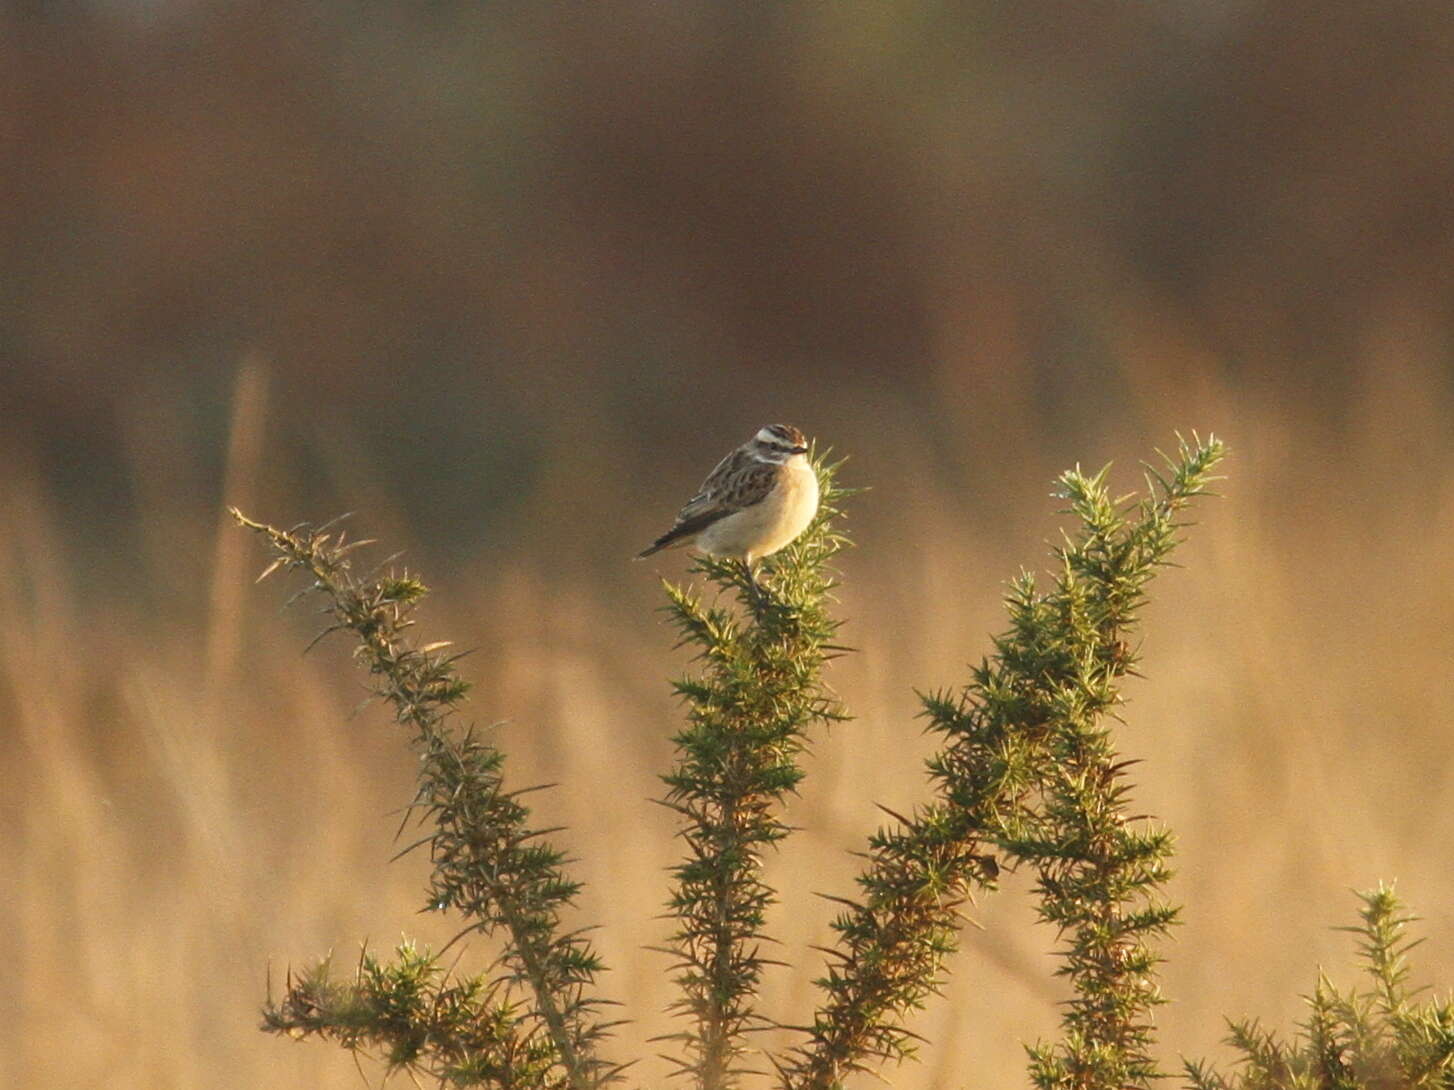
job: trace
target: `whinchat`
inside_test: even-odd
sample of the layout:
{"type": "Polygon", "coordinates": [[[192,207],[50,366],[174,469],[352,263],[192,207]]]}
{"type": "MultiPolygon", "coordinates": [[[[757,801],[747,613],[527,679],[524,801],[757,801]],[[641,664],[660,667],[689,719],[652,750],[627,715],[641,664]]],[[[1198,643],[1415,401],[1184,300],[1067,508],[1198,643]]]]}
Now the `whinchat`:
{"type": "Polygon", "coordinates": [[[776,424],[763,427],[753,438],[723,458],[677,515],[674,525],[638,555],[643,558],[665,547],[692,542],[704,553],[741,560],[751,576],[754,562],[787,546],[809,526],[819,505],[819,486],[815,471],[805,455],[809,448],[802,432],[792,425],[776,424]]]}

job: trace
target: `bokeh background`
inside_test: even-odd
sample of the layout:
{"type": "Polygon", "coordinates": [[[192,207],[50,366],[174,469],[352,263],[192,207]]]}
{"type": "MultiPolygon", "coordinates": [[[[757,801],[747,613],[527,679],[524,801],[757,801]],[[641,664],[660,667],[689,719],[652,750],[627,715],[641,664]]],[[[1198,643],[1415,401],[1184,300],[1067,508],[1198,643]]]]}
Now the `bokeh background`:
{"type": "MultiPolygon", "coordinates": [[[[1167,952],[1163,1054],[1222,1057],[1223,1014],[1292,1027],[1319,968],[1348,983],[1354,888],[1390,879],[1425,917],[1420,982],[1454,980],[1454,627],[1454,7],[1420,0],[753,4],[224,3],[207,0],[20,0],[0,8],[0,618],[0,1084],[18,1087],[354,1087],[360,1074],[336,1048],[268,1038],[255,1029],[268,978],[332,948],[345,972],[359,948],[452,935],[451,923],[420,915],[424,860],[385,864],[413,770],[399,733],[365,696],[342,643],[300,656],[315,616],[281,609],[284,587],[250,585],[264,555],[220,515],[229,501],[281,524],[348,511],[435,586],[424,635],[473,647],[474,718],[501,726],[516,783],[560,782],[537,806],[580,856],[581,922],[599,922],[608,996],[627,1004],[618,1057],[670,1026],[659,913],[676,847],[658,796],[677,714],[665,679],[686,667],[659,615],[658,575],[682,576],[680,552],[629,564],[721,454],[768,421],[791,421],[848,456],[856,550],[843,563],[849,656],[832,678],[858,717],[821,743],[791,818],[804,829],[770,865],[785,893],[774,920],[785,945],[763,1002],[770,1015],[804,1021],[832,907],[811,892],[846,892],[877,802],[905,809],[923,794],[913,689],[955,685],[989,646],[1005,578],[1041,563],[1058,524],[1048,485],[1061,467],[1115,460],[1120,484],[1177,429],[1215,430],[1232,445],[1227,481],[1155,594],[1122,739],[1141,764],[1138,801],[1177,831],[1184,923],[1167,952]]],[[[946,994],[913,1023],[933,1041],[922,1063],[888,1073],[899,1088],[1022,1086],[1022,1044],[1054,1029],[1058,987],[1020,875],[977,910],[946,994]]],[[[648,1057],[635,1074],[658,1085],[667,1067],[648,1057]]]]}

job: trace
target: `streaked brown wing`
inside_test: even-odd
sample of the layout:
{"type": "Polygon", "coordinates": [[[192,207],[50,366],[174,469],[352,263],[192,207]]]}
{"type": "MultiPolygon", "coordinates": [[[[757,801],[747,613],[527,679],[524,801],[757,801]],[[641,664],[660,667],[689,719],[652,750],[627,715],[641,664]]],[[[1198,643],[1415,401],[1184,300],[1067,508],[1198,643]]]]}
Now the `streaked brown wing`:
{"type": "Polygon", "coordinates": [[[772,491],[783,467],[773,464],[754,462],[751,466],[728,481],[719,500],[721,506],[736,510],[752,506],[763,501],[772,491]]]}
{"type": "MultiPolygon", "coordinates": [[[[682,508],[677,517],[677,523],[684,523],[717,508],[724,506],[725,493],[731,490],[731,484],[750,460],[750,455],[744,448],[738,448],[722,459],[704,481],[697,492],[682,508]]],[[[722,516],[730,512],[723,511],[722,516]]]]}
{"type": "Polygon", "coordinates": [[[724,458],[703,483],[697,494],[684,505],[671,528],[642,553],[643,557],[695,535],[719,520],[762,501],[771,493],[781,467],[755,461],[746,449],[740,448],[724,458]]]}

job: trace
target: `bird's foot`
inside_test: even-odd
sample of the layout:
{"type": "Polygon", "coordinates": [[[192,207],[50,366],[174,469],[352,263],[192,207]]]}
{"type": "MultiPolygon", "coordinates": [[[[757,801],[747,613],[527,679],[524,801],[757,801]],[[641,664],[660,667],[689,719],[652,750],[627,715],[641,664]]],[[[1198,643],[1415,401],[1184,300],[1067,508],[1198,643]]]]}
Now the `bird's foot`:
{"type": "Polygon", "coordinates": [[[763,584],[758,579],[755,567],[750,561],[743,560],[743,565],[746,576],[749,596],[754,606],[760,609],[766,605],[768,600],[767,591],[763,584]]]}

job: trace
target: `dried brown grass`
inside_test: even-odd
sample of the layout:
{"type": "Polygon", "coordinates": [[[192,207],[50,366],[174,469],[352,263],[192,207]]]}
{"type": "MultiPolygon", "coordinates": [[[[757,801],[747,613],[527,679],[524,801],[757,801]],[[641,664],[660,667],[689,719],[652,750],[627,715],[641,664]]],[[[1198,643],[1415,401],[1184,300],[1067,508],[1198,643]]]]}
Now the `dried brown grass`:
{"type": "MultiPolygon", "coordinates": [[[[281,474],[264,472],[265,384],[255,370],[239,381],[227,497],[185,496],[155,481],[165,437],[140,428],[134,451],[145,558],[130,583],[95,585],[41,478],[15,450],[0,492],[0,736],[11,788],[1,806],[7,922],[0,935],[9,1011],[0,1024],[0,1082],[14,1086],[355,1087],[360,1077],[345,1057],[320,1046],[290,1046],[255,1031],[266,976],[332,947],[348,962],[362,937],[386,947],[403,931],[439,942],[450,929],[420,914],[422,859],[386,865],[397,807],[410,796],[411,766],[397,729],[368,708],[341,645],[300,657],[310,617],[279,613],[277,589],[241,590],[257,556],[215,514],[251,486],[257,511],[283,506],[281,474]]],[[[1338,976],[1347,943],[1328,929],[1352,918],[1348,888],[1390,878],[1429,921],[1421,966],[1435,980],[1454,977],[1453,808],[1454,628],[1454,405],[1437,359],[1393,325],[1341,420],[1186,370],[1127,369],[1128,386],[1141,393],[1115,429],[1085,436],[1086,461],[1139,455],[1177,426],[1214,427],[1233,448],[1224,500],[1205,508],[1179,571],[1156,584],[1144,669],[1127,712],[1125,749],[1143,758],[1141,801],[1181,835],[1176,893],[1188,907],[1166,971],[1165,1055],[1215,1051],[1226,1012],[1291,1021],[1319,963],[1338,976]]],[[[999,581],[1040,556],[1053,527],[1044,490],[1061,454],[1023,407],[995,427],[973,407],[951,422],[1002,444],[965,441],[965,461],[1001,459],[975,479],[1005,487],[988,519],[959,493],[951,473],[877,439],[893,427],[853,431],[851,406],[834,441],[854,454],[852,481],[876,487],[859,504],[843,602],[859,652],[834,668],[836,683],[859,718],[821,745],[793,820],[805,829],[771,865],[785,895],[776,917],[790,969],[770,976],[764,1008],[801,1019],[831,910],[811,890],[846,890],[875,802],[907,808],[922,794],[913,687],[953,684],[999,622],[999,581]]],[[[675,851],[667,815],[652,805],[674,718],[663,677],[682,666],[656,616],[649,572],[627,566],[608,588],[593,569],[553,568],[545,546],[469,571],[432,570],[431,636],[475,645],[476,716],[499,717],[517,782],[560,782],[537,803],[580,855],[582,918],[599,922],[609,994],[629,1004],[620,1056],[664,1028],[665,965],[643,945],[661,940],[662,873],[675,851]]],[[[946,998],[926,1010],[917,1027],[934,1041],[923,1064],[890,1074],[896,1087],[1001,1086],[1023,1082],[1020,1043],[1052,1029],[1058,986],[1045,977],[1053,936],[1031,925],[1023,879],[1011,877],[968,935],[946,998]]],[[[398,528],[385,468],[352,469],[376,489],[359,529],[398,528]]],[[[638,1074],[649,1085],[663,1070],[648,1060],[638,1074]]]]}

